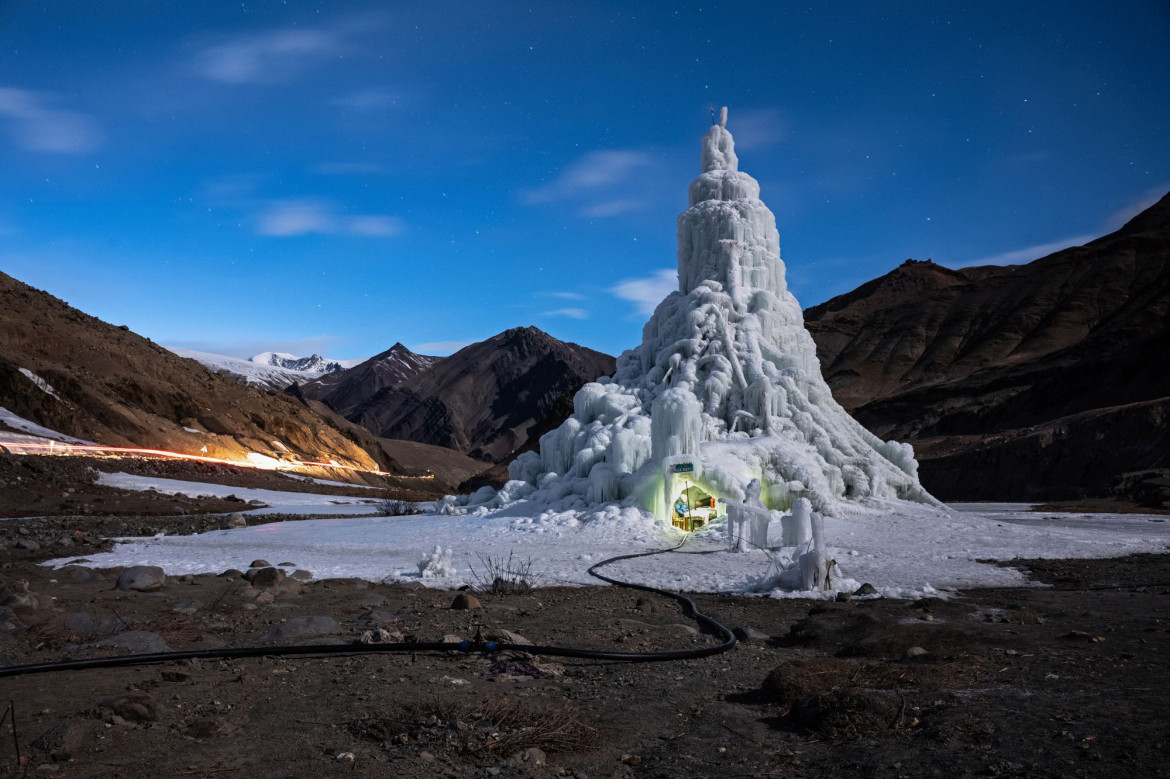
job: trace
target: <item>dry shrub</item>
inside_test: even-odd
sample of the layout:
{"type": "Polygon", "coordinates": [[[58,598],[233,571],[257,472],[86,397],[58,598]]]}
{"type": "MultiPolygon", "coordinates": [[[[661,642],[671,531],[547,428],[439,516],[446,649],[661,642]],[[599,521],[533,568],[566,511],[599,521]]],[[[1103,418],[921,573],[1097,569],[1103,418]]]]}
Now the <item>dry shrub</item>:
{"type": "Polygon", "coordinates": [[[534,570],[534,564],[531,558],[521,561],[514,559],[514,553],[510,552],[507,558],[477,555],[481,565],[480,571],[471,566],[472,576],[475,582],[474,587],[477,591],[503,596],[527,594],[540,585],[543,575],[534,570]]]}
{"type": "Polygon", "coordinates": [[[418,506],[409,501],[396,498],[392,498],[388,497],[381,500],[377,503],[379,509],[384,516],[399,516],[416,515],[424,513],[418,506]]]}
{"type": "Polygon", "coordinates": [[[559,707],[529,699],[514,699],[506,697],[494,697],[479,701],[454,701],[439,707],[435,713],[441,721],[458,733],[462,751],[473,754],[491,753],[508,755],[531,748],[538,748],[546,752],[572,752],[596,746],[597,730],[585,722],[578,711],[566,704],[559,707]]]}
{"type": "Polygon", "coordinates": [[[566,704],[558,706],[530,699],[514,699],[506,697],[493,697],[478,701],[460,699],[436,700],[429,704],[409,704],[403,709],[382,715],[364,717],[345,724],[346,730],[357,737],[380,743],[386,748],[412,742],[432,751],[450,749],[469,756],[508,756],[534,747],[548,753],[577,751],[595,747],[599,732],[582,719],[578,711],[566,704]]]}

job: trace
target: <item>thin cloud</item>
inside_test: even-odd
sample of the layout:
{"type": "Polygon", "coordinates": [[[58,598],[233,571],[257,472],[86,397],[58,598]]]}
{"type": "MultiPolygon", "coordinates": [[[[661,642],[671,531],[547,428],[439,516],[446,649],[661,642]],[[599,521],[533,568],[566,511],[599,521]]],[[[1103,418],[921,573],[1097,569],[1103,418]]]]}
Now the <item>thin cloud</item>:
{"type": "Polygon", "coordinates": [[[588,206],[581,210],[581,215],[588,218],[607,218],[647,208],[647,202],[631,199],[617,199],[588,206]]]}
{"type": "Polygon", "coordinates": [[[330,101],[331,105],[345,109],[357,111],[378,111],[400,106],[400,99],[398,95],[383,89],[370,88],[354,91],[330,101]]]}
{"type": "MultiPolygon", "coordinates": [[[[1101,236],[1101,234],[1083,234],[986,257],[971,260],[956,264],[951,267],[960,268],[984,265],[1010,265],[1026,263],[1049,255],[1060,250],[1085,244],[1101,236]]],[[[1133,218],[1159,201],[1166,193],[1170,185],[1162,184],[1146,190],[1143,194],[1128,205],[1110,215],[1104,222],[1103,233],[1109,233],[1117,230],[1133,218]]]]}
{"type": "Polygon", "coordinates": [[[1111,231],[1117,230],[1133,218],[1159,201],[1170,189],[1170,185],[1165,183],[1148,189],[1137,199],[1125,207],[1112,214],[1106,222],[1106,228],[1111,231]]]}
{"type": "Polygon", "coordinates": [[[0,87],[0,117],[9,119],[15,142],[19,148],[37,152],[67,154],[79,154],[91,151],[100,145],[101,135],[97,122],[89,116],[79,112],[51,107],[51,97],[45,93],[9,87],[0,87]]]}
{"type": "Polygon", "coordinates": [[[584,300],[585,296],[581,293],[569,291],[551,291],[543,293],[549,296],[567,300],[584,300]]]}
{"type": "Polygon", "coordinates": [[[342,36],[334,31],[293,28],[288,28],[249,35],[232,37],[205,47],[196,54],[195,69],[205,78],[227,84],[266,84],[286,81],[305,69],[345,53],[348,47],[342,36]]]}
{"type": "Polygon", "coordinates": [[[785,124],[779,112],[772,108],[732,112],[729,117],[728,128],[734,137],[737,149],[755,151],[769,148],[775,145],[785,136],[785,124]]]}
{"type": "Polygon", "coordinates": [[[417,344],[411,350],[417,353],[429,355],[447,356],[475,342],[469,341],[437,341],[417,344]]]}
{"type": "Polygon", "coordinates": [[[330,353],[346,340],[337,336],[323,334],[297,339],[278,338],[266,339],[254,336],[247,339],[229,341],[205,340],[183,341],[170,341],[163,345],[167,348],[177,348],[244,359],[248,359],[257,354],[269,351],[287,353],[300,357],[315,354],[325,355],[331,359],[340,359],[330,353]]]}
{"type": "Polygon", "coordinates": [[[678,290],[678,280],[677,271],[673,269],[662,269],[648,277],[621,281],[610,290],[617,298],[635,303],[638,314],[647,315],[652,314],[660,302],[670,293],[678,290]]]}
{"type": "Polygon", "coordinates": [[[644,152],[633,150],[604,150],[589,153],[567,166],[555,180],[544,186],[523,193],[523,200],[530,204],[540,204],[556,202],[595,194],[628,179],[633,174],[649,165],[652,157],[644,152]]]}
{"type": "Polygon", "coordinates": [[[404,222],[397,217],[388,215],[367,215],[347,216],[338,213],[335,205],[324,201],[306,200],[286,200],[269,203],[256,218],[256,232],[261,235],[275,237],[289,237],[313,234],[335,234],[370,237],[391,237],[404,231],[404,222]]]}
{"type": "Polygon", "coordinates": [[[587,310],[580,308],[563,308],[544,312],[543,311],[542,316],[561,316],[581,320],[588,318],[589,314],[587,310]]]}
{"type": "Polygon", "coordinates": [[[1085,244],[1098,236],[1092,235],[1078,235],[1050,242],[963,262],[952,266],[958,268],[988,265],[1014,265],[1027,263],[1064,249],[1085,244]]]}

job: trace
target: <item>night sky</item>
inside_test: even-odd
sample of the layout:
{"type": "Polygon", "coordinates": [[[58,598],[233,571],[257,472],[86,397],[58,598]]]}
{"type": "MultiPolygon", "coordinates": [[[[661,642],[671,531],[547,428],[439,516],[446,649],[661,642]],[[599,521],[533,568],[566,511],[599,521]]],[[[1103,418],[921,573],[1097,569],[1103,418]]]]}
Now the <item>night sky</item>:
{"type": "Polygon", "coordinates": [[[397,342],[438,355],[523,324],[613,354],[635,345],[650,309],[675,283],[675,218],[684,208],[712,108],[727,104],[742,169],[760,180],[763,199],[776,214],[790,286],[805,307],[854,288],[912,257],[949,265],[1024,262],[1108,232],[1170,189],[1170,7],[1164,2],[851,2],[799,5],[782,2],[329,2],[56,2],[0,2],[0,270],[160,343],[239,356],[269,349],[342,358],[366,357],[397,342]]]}

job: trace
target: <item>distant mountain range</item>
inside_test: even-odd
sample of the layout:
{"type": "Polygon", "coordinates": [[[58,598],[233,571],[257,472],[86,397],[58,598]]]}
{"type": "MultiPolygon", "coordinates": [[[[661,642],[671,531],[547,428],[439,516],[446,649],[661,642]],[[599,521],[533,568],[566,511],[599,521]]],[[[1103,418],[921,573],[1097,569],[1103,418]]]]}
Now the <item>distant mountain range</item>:
{"type": "Polygon", "coordinates": [[[336,426],[288,396],[262,391],[209,371],[196,362],[181,357],[128,330],[98,320],[41,291],[0,273],[0,405],[19,417],[67,435],[107,444],[141,446],[197,454],[205,449],[210,456],[241,460],[252,452],[278,457],[286,451],[307,460],[332,460],[368,469],[390,462],[379,451],[360,448],[336,426]]]}
{"type": "Polygon", "coordinates": [[[506,459],[526,442],[530,432],[542,422],[560,397],[601,376],[613,374],[615,358],[571,343],[562,342],[534,327],[514,328],[482,342],[473,344],[446,358],[417,355],[400,344],[354,368],[309,381],[297,389],[307,397],[320,400],[346,418],[385,438],[402,439],[446,447],[491,464],[506,459]]]}
{"type": "Polygon", "coordinates": [[[171,351],[180,356],[196,360],[214,372],[223,373],[243,383],[264,389],[282,391],[295,383],[305,382],[321,376],[339,372],[363,362],[362,360],[331,360],[316,354],[300,358],[290,354],[274,352],[265,352],[254,356],[247,360],[217,354],[172,347],[168,347],[171,351]]]}
{"type": "Polygon", "coordinates": [[[805,311],[806,325],[816,341],[825,376],[839,402],[877,435],[912,442],[919,459],[923,485],[944,499],[1068,499],[1107,493],[1121,473],[1170,468],[1170,198],[1169,194],[1114,233],[1023,265],[949,269],[930,262],[910,261],[861,287],[805,311]]]}

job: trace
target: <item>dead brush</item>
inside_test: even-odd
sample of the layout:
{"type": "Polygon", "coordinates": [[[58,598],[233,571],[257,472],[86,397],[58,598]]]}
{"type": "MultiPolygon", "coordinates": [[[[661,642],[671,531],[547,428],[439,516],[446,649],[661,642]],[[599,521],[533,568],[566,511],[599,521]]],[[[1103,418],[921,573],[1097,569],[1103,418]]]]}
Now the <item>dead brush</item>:
{"type": "Polygon", "coordinates": [[[507,558],[477,555],[482,568],[478,570],[473,566],[469,566],[474,582],[473,589],[480,592],[503,596],[528,594],[540,585],[543,575],[534,569],[534,563],[530,557],[522,561],[514,559],[514,553],[510,552],[507,558]]]}
{"type": "Polygon", "coordinates": [[[596,746],[598,731],[583,720],[579,712],[567,705],[558,707],[529,699],[514,699],[506,697],[493,697],[479,702],[457,701],[436,705],[435,716],[457,734],[461,751],[468,754],[491,753],[509,755],[531,748],[537,748],[549,753],[577,751],[596,746]]]}
{"type": "Polygon", "coordinates": [[[399,516],[416,515],[424,513],[418,506],[409,501],[387,496],[376,503],[383,516],[399,516]]]}

